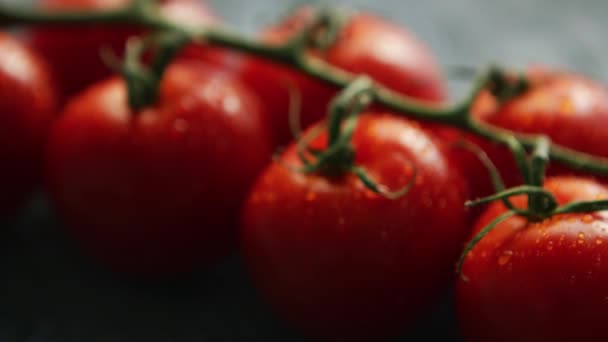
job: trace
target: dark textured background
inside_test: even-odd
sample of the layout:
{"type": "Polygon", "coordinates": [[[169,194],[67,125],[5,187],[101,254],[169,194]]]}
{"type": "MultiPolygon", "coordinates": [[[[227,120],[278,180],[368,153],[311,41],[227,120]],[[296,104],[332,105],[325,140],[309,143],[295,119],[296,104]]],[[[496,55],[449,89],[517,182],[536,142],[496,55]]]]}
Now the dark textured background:
{"type": "MultiPolygon", "coordinates": [[[[17,221],[2,224],[9,227],[1,241],[0,270],[3,276],[0,286],[0,341],[59,342],[118,342],[281,341],[302,340],[277,320],[257,297],[237,257],[205,273],[197,274],[191,279],[165,284],[139,284],[119,279],[98,269],[81,258],[56,230],[56,226],[43,197],[39,196],[17,221]]],[[[607,44],[608,26],[605,22],[608,11],[608,2],[604,0],[514,0],[504,1],[476,0],[350,0],[335,2],[375,11],[407,26],[430,45],[442,64],[481,66],[494,62],[512,66],[524,66],[530,63],[542,62],[588,73],[601,80],[608,80],[607,44]]],[[[292,6],[294,1],[262,0],[217,0],[211,2],[220,14],[231,24],[249,33],[274,20],[292,6]]],[[[414,331],[404,332],[403,340],[427,340],[435,336],[447,341],[458,339],[447,293],[446,299],[430,317],[426,317],[414,331]]],[[[22,4],[30,1],[20,0],[2,1],[22,4]]],[[[463,86],[454,86],[456,93],[463,86]]]]}

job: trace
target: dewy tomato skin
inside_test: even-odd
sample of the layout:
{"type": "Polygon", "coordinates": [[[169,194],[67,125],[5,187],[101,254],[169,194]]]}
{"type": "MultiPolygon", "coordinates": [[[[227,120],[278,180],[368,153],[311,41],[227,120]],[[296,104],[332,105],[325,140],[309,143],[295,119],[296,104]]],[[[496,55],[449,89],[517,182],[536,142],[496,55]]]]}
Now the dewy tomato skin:
{"type": "MultiPolygon", "coordinates": [[[[128,25],[70,25],[63,27],[43,27],[30,29],[27,40],[29,45],[39,52],[42,57],[47,60],[63,94],[64,100],[79,92],[88,86],[111,75],[112,71],[102,60],[100,53],[102,48],[110,48],[118,57],[123,55],[126,42],[129,37],[144,34],[144,29],[128,25]]],[[[217,22],[215,15],[198,0],[163,0],[161,6],[161,12],[166,16],[183,24],[193,25],[198,24],[212,24],[217,22]]],[[[40,0],[38,4],[43,9],[53,11],[91,11],[112,10],[120,8],[129,4],[131,0],[40,0]]]]}
{"type": "Polygon", "coordinates": [[[258,100],[242,83],[220,70],[195,62],[182,61],[171,66],[165,74],[157,103],[137,113],[128,109],[124,82],[117,78],[99,83],[71,101],[53,129],[48,146],[47,167],[51,199],[67,232],[86,254],[92,255],[111,269],[145,277],[164,276],[205,266],[232,252],[235,245],[240,207],[258,173],[270,161],[271,147],[258,100]]]}
{"type": "MultiPolygon", "coordinates": [[[[608,157],[608,87],[583,76],[569,72],[538,69],[531,69],[528,74],[532,84],[530,91],[500,106],[488,93],[482,94],[476,104],[473,114],[476,119],[517,132],[547,135],[555,143],[579,151],[603,157],[608,157]]],[[[506,148],[467,134],[465,139],[471,141],[486,151],[501,172],[506,184],[510,186],[521,185],[522,179],[511,154],[506,148]]],[[[460,152],[461,167],[467,170],[466,174],[479,175],[470,177],[475,197],[486,196],[494,193],[489,176],[483,167],[470,152],[460,152]]],[[[548,175],[588,175],[553,162],[548,169],[548,175]]],[[[462,135],[456,136],[452,130],[450,137],[443,135],[444,140],[461,140],[462,135]]],[[[605,177],[600,180],[606,181],[605,177]]]]}
{"type": "MultiPolygon", "coordinates": [[[[416,184],[408,194],[396,200],[390,200],[372,193],[352,174],[334,177],[295,172],[278,163],[273,164],[262,173],[244,208],[241,238],[243,255],[257,287],[272,308],[287,322],[309,336],[341,340],[380,338],[393,335],[403,331],[425,313],[449,283],[456,258],[468,233],[468,214],[463,205],[466,198],[465,182],[446,157],[440,142],[420,128],[419,124],[392,116],[374,113],[362,116],[352,141],[356,154],[356,163],[364,167],[377,182],[394,190],[408,184],[416,168],[416,184]]],[[[296,166],[301,164],[292,144],[280,159],[282,164],[296,166]]],[[[312,146],[321,147],[325,138],[324,134],[312,146]]]]}
{"type": "MultiPolygon", "coordinates": [[[[390,88],[405,95],[435,103],[442,102],[445,98],[445,85],[438,66],[433,56],[426,46],[408,31],[377,16],[364,13],[358,13],[349,18],[337,40],[327,51],[309,51],[337,67],[355,73],[368,75],[390,88]]],[[[301,123],[304,128],[326,116],[328,103],[338,90],[302,73],[285,66],[258,58],[245,58],[241,70],[242,76],[259,94],[266,104],[272,117],[277,144],[285,144],[293,139],[288,124],[289,105],[294,93],[301,97],[301,123]]],[[[313,12],[311,7],[303,7],[277,25],[266,29],[262,34],[261,40],[267,43],[279,44],[284,43],[302,29],[312,20],[313,12]]]]}
{"type": "Polygon", "coordinates": [[[26,47],[16,40],[4,33],[0,33],[0,193],[0,217],[7,215],[12,216],[39,183],[43,145],[51,123],[56,113],[56,94],[53,82],[50,77],[47,64],[26,47]]]}
{"type": "MultiPolygon", "coordinates": [[[[602,211],[589,214],[573,214],[557,216],[539,223],[528,223],[524,218],[513,217],[500,224],[477,244],[465,260],[463,273],[469,281],[457,281],[456,298],[459,319],[464,334],[468,341],[608,341],[608,317],[606,313],[608,306],[608,269],[605,264],[608,259],[608,212],[602,211]]],[[[549,178],[544,187],[553,193],[560,204],[576,201],[592,201],[608,197],[608,189],[595,181],[572,177],[549,178]]],[[[507,211],[501,203],[495,203],[490,206],[477,223],[472,234],[476,234],[492,220],[507,211]]],[[[517,206],[525,206],[526,198],[518,197],[513,200],[517,206]]]]}

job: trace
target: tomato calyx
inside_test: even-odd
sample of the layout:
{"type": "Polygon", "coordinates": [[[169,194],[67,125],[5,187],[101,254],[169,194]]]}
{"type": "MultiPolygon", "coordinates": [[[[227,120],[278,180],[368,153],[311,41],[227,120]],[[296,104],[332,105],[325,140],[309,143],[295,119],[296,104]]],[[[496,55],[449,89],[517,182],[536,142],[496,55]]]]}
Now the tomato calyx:
{"type": "MultiPolygon", "coordinates": [[[[367,75],[358,78],[353,82],[333,100],[330,106],[328,123],[315,128],[297,140],[297,154],[303,165],[298,167],[282,164],[293,172],[316,173],[330,177],[340,176],[346,173],[352,173],[371,191],[389,199],[396,199],[405,195],[414,186],[417,174],[415,166],[412,166],[413,175],[407,185],[396,191],[391,191],[376,183],[362,166],[355,164],[356,152],[351,142],[358,120],[360,113],[373,102],[375,91],[372,80],[367,75]],[[328,143],[325,149],[312,148],[309,143],[321,134],[326,128],[328,133],[328,143]]],[[[280,162],[279,157],[274,160],[280,162]]]]}
{"type": "Polygon", "coordinates": [[[326,5],[315,8],[312,17],[301,31],[298,33],[289,41],[288,46],[297,54],[305,53],[307,49],[312,49],[319,52],[324,52],[330,48],[336,41],[339,37],[350,16],[346,11],[336,9],[326,5]]]}
{"type": "Polygon", "coordinates": [[[502,104],[507,102],[522,95],[531,87],[530,81],[524,73],[508,72],[492,72],[489,76],[489,80],[488,89],[493,96],[502,104]]]}
{"type": "MultiPolygon", "coordinates": [[[[493,195],[473,201],[466,202],[465,206],[470,207],[501,200],[508,210],[503,214],[492,221],[477,233],[467,245],[461,255],[457,265],[457,274],[464,282],[469,280],[461,271],[466,257],[476,245],[480,241],[500,223],[514,216],[520,216],[531,222],[541,222],[557,215],[577,213],[590,213],[603,210],[608,210],[608,200],[600,199],[593,201],[579,201],[566,204],[560,206],[554,195],[543,186],[546,167],[549,161],[550,140],[545,137],[538,137],[533,153],[528,157],[524,148],[517,140],[512,139],[509,146],[519,166],[525,184],[517,187],[506,189],[498,171],[487,156],[479,153],[478,157],[486,167],[491,175],[494,186],[497,193],[493,195]],[[527,208],[517,208],[509,199],[518,195],[528,195],[527,208]]],[[[478,149],[468,147],[478,153],[478,149]]]]}
{"type": "Polygon", "coordinates": [[[123,78],[127,86],[129,106],[133,111],[137,111],[154,104],[157,98],[160,84],[165,71],[175,56],[190,39],[186,35],[170,32],[162,32],[142,38],[131,38],[127,43],[125,51],[124,61],[122,61],[109,50],[104,48],[101,52],[102,58],[106,64],[120,74],[123,78]],[[149,64],[143,62],[144,56],[151,53],[153,58],[149,64]]]}

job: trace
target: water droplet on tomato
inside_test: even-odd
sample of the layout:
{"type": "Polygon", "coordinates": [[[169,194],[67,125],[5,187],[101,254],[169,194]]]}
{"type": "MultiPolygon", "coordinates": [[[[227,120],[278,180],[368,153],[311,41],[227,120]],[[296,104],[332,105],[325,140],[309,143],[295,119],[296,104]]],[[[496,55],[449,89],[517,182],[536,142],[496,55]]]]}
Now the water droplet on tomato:
{"type": "Polygon", "coordinates": [[[189,126],[188,122],[183,119],[176,119],[173,124],[173,127],[176,132],[182,133],[186,132],[189,128],[189,126]]]}
{"type": "Polygon", "coordinates": [[[597,238],[595,242],[596,242],[597,245],[599,245],[603,244],[603,241],[599,238],[597,238]]]}
{"type": "Polygon", "coordinates": [[[315,192],[310,191],[310,192],[307,193],[306,197],[306,201],[307,201],[311,202],[315,200],[317,196],[315,192]]]}
{"type": "Polygon", "coordinates": [[[509,250],[505,250],[499,257],[498,260],[498,264],[501,266],[503,266],[507,264],[511,259],[513,255],[513,252],[509,250]]]}
{"type": "Polygon", "coordinates": [[[593,222],[594,219],[592,215],[587,214],[582,217],[582,221],[586,223],[590,223],[593,222]]]}

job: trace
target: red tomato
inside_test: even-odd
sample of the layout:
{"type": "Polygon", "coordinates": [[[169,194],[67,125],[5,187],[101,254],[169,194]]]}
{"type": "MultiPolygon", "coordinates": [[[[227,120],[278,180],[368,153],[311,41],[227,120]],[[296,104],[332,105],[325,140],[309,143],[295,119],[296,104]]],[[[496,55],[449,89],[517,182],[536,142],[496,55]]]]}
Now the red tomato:
{"type": "MultiPolygon", "coordinates": [[[[533,87],[525,94],[512,100],[501,106],[487,94],[481,95],[473,114],[479,120],[517,132],[526,133],[544,134],[551,138],[553,142],[576,150],[608,158],[608,88],[583,76],[567,72],[554,72],[535,70],[530,72],[533,87]]],[[[467,137],[485,150],[498,167],[506,183],[511,186],[523,183],[511,153],[507,149],[478,138],[467,137]]],[[[489,177],[483,167],[471,155],[462,157],[463,167],[468,169],[467,175],[479,175],[470,177],[476,196],[484,196],[493,193],[489,177]]],[[[549,166],[548,175],[573,175],[575,171],[555,163],[549,166]]]]}
{"type": "MultiPolygon", "coordinates": [[[[608,255],[608,212],[603,211],[590,214],[573,214],[557,216],[538,223],[532,223],[521,217],[513,217],[500,224],[477,244],[465,260],[463,273],[470,281],[459,281],[457,285],[457,299],[459,318],[464,332],[470,341],[608,341],[606,308],[608,304],[606,285],[608,281],[608,271],[604,263],[608,255]]],[[[553,193],[560,204],[576,201],[589,201],[608,197],[608,189],[591,180],[572,177],[548,179],[544,187],[553,193]]],[[[477,233],[491,221],[507,211],[501,203],[493,203],[476,224],[473,234],[477,233]]],[[[517,197],[512,201],[518,206],[525,206],[526,197],[517,197]]]]}
{"type": "MultiPolygon", "coordinates": [[[[122,56],[127,38],[142,33],[142,30],[136,27],[124,25],[92,25],[85,27],[81,26],[61,27],[44,27],[31,30],[29,43],[49,62],[63,92],[66,97],[73,95],[93,83],[109,76],[112,72],[109,67],[105,65],[100,56],[100,50],[104,47],[111,48],[117,55],[122,56]]],[[[162,0],[162,12],[167,17],[189,25],[215,23],[216,19],[212,13],[197,0],[162,0]]],[[[40,0],[40,6],[49,10],[108,10],[120,8],[127,5],[131,0],[40,0]]]]}
{"type": "Polygon", "coordinates": [[[51,198],[67,230],[85,251],[115,269],[137,275],[154,276],[183,271],[208,264],[230,252],[235,243],[240,206],[257,174],[270,160],[271,146],[256,97],[237,80],[223,72],[196,62],[190,61],[172,65],[168,70],[162,84],[157,104],[136,113],[128,109],[124,82],[116,78],[96,85],[71,101],[51,132],[47,162],[51,198]]]}
{"type": "MultiPolygon", "coordinates": [[[[465,194],[464,179],[452,167],[438,141],[420,128],[419,124],[388,115],[373,114],[362,116],[352,141],[356,154],[356,163],[363,166],[377,182],[391,189],[396,189],[408,184],[416,168],[417,174],[414,186],[408,194],[396,200],[390,200],[370,192],[355,175],[350,174],[334,177],[294,172],[278,164],[271,165],[260,177],[244,208],[241,236],[243,254],[257,286],[270,305],[289,323],[311,336],[340,339],[377,337],[395,334],[412,322],[432,303],[439,291],[447,286],[456,256],[467,233],[467,213],[464,208],[465,194]]],[[[282,162],[291,165],[301,165],[292,144],[281,158],[282,162]]],[[[315,144],[323,144],[324,134],[315,144]]]]}
{"type": "MultiPolygon", "coordinates": [[[[340,68],[356,73],[364,73],[396,91],[416,98],[433,102],[439,102],[445,99],[445,87],[436,62],[427,47],[408,31],[379,17],[363,13],[358,13],[349,18],[338,39],[326,52],[310,51],[315,55],[340,68]]],[[[303,128],[326,116],[328,103],[338,90],[320,81],[286,67],[260,59],[247,59],[242,68],[243,77],[259,94],[267,106],[272,117],[277,144],[283,144],[291,140],[292,136],[288,124],[290,92],[298,92],[303,100],[301,110],[303,128]]],[[[312,20],[313,12],[310,7],[303,7],[281,23],[266,30],[263,34],[262,40],[269,43],[283,43],[298,32],[312,20]]]]}
{"type": "Polygon", "coordinates": [[[20,43],[5,34],[0,33],[0,190],[0,215],[12,214],[34,188],[39,179],[41,154],[44,141],[56,109],[56,95],[47,67],[35,54],[20,43]]]}

